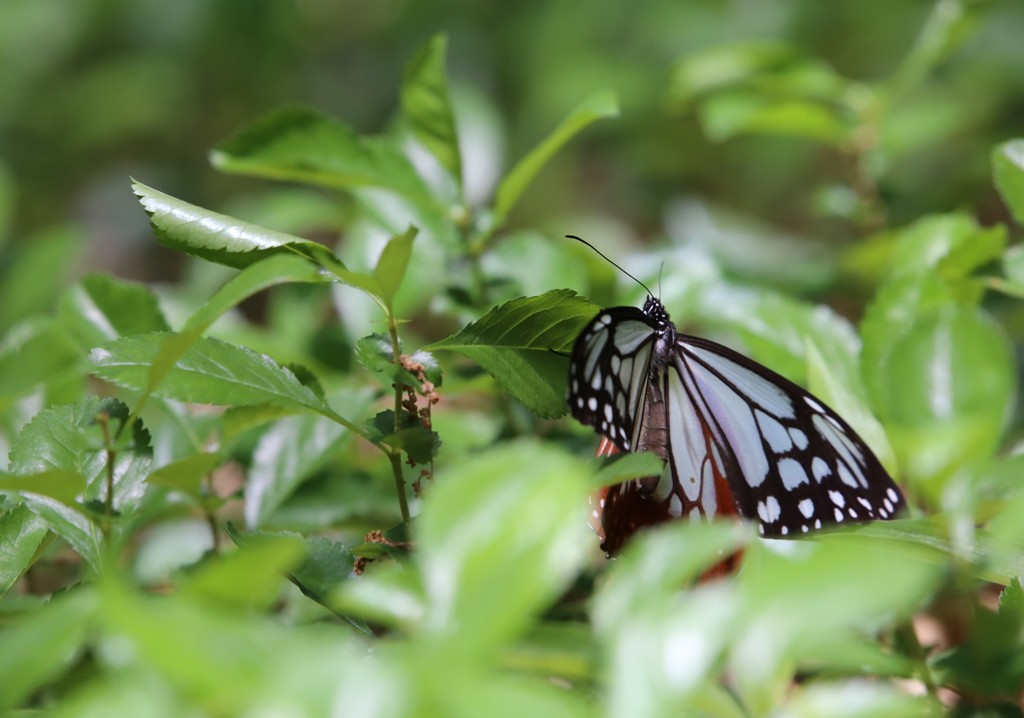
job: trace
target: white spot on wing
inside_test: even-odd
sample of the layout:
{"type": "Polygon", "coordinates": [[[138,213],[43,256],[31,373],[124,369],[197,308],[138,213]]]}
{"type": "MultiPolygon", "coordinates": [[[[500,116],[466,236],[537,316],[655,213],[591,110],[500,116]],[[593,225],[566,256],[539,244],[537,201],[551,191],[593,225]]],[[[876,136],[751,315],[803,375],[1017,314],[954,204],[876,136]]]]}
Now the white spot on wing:
{"type": "Polygon", "coordinates": [[[763,523],[773,523],[777,521],[780,515],[781,508],[777,499],[773,496],[769,496],[763,501],[758,503],[757,508],[757,512],[759,517],[763,523]]]}
{"type": "Polygon", "coordinates": [[[788,432],[782,424],[772,417],[759,410],[755,410],[755,416],[762,435],[767,441],[772,450],[780,454],[788,451],[792,448],[793,444],[788,432]]]}
{"type": "Polygon", "coordinates": [[[784,487],[791,491],[800,485],[809,482],[806,472],[802,465],[794,459],[790,458],[784,458],[778,462],[778,468],[784,487]]]}
{"type": "Polygon", "coordinates": [[[794,444],[801,450],[806,449],[809,444],[806,434],[798,428],[790,428],[789,431],[790,436],[794,444]]]}
{"type": "Polygon", "coordinates": [[[834,505],[841,508],[845,506],[845,499],[841,492],[835,491],[829,491],[828,493],[830,498],[834,505]]]}
{"type": "Polygon", "coordinates": [[[798,508],[803,516],[810,519],[814,512],[814,506],[813,502],[809,497],[799,501],[798,508]]]}
{"type": "Polygon", "coordinates": [[[812,462],[812,472],[816,480],[820,483],[823,479],[831,474],[831,470],[827,462],[822,457],[815,457],[812,462]]]}

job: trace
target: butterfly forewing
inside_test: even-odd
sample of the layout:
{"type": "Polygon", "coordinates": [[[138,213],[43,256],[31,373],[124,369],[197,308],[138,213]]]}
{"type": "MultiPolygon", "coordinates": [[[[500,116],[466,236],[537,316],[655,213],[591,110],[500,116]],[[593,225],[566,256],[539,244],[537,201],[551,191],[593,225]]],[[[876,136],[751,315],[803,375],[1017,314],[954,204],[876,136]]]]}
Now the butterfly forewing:
{"type": "Polygon", "coordinates": [[[797,385],[726,347],[704,339],[677,334],[660,302],[650,297],[642,310],[622,306],[600,313],[580,335],[571,359],[569,401],[572,414],[624,451],[654,451],[666,461],[664,475],[625,483],[607,491],[601,505],[604,546],[611,554],[636,528],[670,518],[706,518],[736,513],[759,522],[761,533],[768,536],[792,535],[843,522],[893,518],[904,506],[902,495],[869,448],[838,415],[797,385]]]}

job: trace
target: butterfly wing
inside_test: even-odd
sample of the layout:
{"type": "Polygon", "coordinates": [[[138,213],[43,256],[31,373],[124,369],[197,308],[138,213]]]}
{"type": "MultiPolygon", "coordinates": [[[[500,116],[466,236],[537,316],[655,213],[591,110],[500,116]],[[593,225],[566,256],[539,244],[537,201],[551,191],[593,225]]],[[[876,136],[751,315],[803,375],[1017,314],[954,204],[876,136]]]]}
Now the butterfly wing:
{"type": "Polygon", "coordinates": [[[575,344],[571,355],[568,400],[571,413],[581,423],[593,427],[622,451],[635,450],[637,429],[641,426],[638,420],[648,389],[651,361],[657,336],[655,324],[641,310],[630,307],[619,307],[600,312],[584,330],[575,344]]]}
{"type": "Polygon", "coordinates": [[[708,475],[725,474],[738,513],[759,522],[762,535],[779,536],[805,532],[830,524],[892,518],[904,508],[904,497],[868,446],[840,416],[800,387],[772,371],[717,343],[679,334],[672,363],[668,368],[666,403],[670,436],[669,461],[678,490],[687,498],[693,497],[695,488],[707,491],[708,475]],[[700,472],[696,462],[710,459],[714,472],[700,472]],[[692,430],[695,416],[701,432],[692,430]]]}
{"type": "Polygon", "coordinates": [[[864,441],[837,414],[794,383],[722,345],[696,337],[677,334],[672,345],[657,341],[666,334],[651,316],[636,308],[620,307],[600,312],[579,337],[571,356],[569,402],[573,416],[602,435],[605,456],[618,451],[654,451],[667,462],[664,475],[626,482],[603,491],[595,510],[605,550],[612,554],[637,528],[674,518],[700,519],[736,513],[758,522],[763,536],[786,536],[842,522],[892,518],[905,507],[901,493],[864,441]]]}

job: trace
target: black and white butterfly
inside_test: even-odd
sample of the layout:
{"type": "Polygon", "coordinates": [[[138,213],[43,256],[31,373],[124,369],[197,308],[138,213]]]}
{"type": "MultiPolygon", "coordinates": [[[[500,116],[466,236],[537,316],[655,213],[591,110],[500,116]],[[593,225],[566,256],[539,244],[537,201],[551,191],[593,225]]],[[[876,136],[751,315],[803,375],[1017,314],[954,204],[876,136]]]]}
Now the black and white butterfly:
{"type": "MultiPolygon", "coordinates": [[[[612,555],[637,528],[669,519],[702,520],[732,513],[758,522],[761,535],[769,537],[794,536],[834,524],[894,518],[905,506],[903,495],[868,446],[844,420],[822,402],[786,378],[724,346],[708,340],[678,333],[661,301],[649,295],[642,309],[620,306],[600,312],[580,334],[571,353],[568,400],[571,414],[582,423],[593,427],[620,452],[653,451],[665,461],[664,474],[619,484],[608,489],[593,512],[604,550],[612,555]]],[[[609,448],[598,454],[617,453],[609,448]]]]}

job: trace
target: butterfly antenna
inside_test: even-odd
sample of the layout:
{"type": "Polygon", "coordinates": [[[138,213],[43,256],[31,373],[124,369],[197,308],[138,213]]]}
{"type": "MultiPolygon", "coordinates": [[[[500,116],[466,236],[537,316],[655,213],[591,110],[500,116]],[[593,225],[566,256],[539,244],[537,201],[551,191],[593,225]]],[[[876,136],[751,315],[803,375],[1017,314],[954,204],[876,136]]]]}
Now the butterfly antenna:
{"type": "Polygon", "coordinates": [[[648,287],[642,282],[608,257],[593,245],[579,237],[575,235],[568,234],[564,237],[576,240],[587,246],[609,263],[628,277],[632,279],[647,291],[648,296],[654,296],[648,287]]]}
{"type": "Polygon", "coordinates": [[[662,278],[663,270],[665,265],[665,261],[663,259],[659,268],[658,282],[659,290],[658,298],[660,300],[662,293],[662,278]]]}

